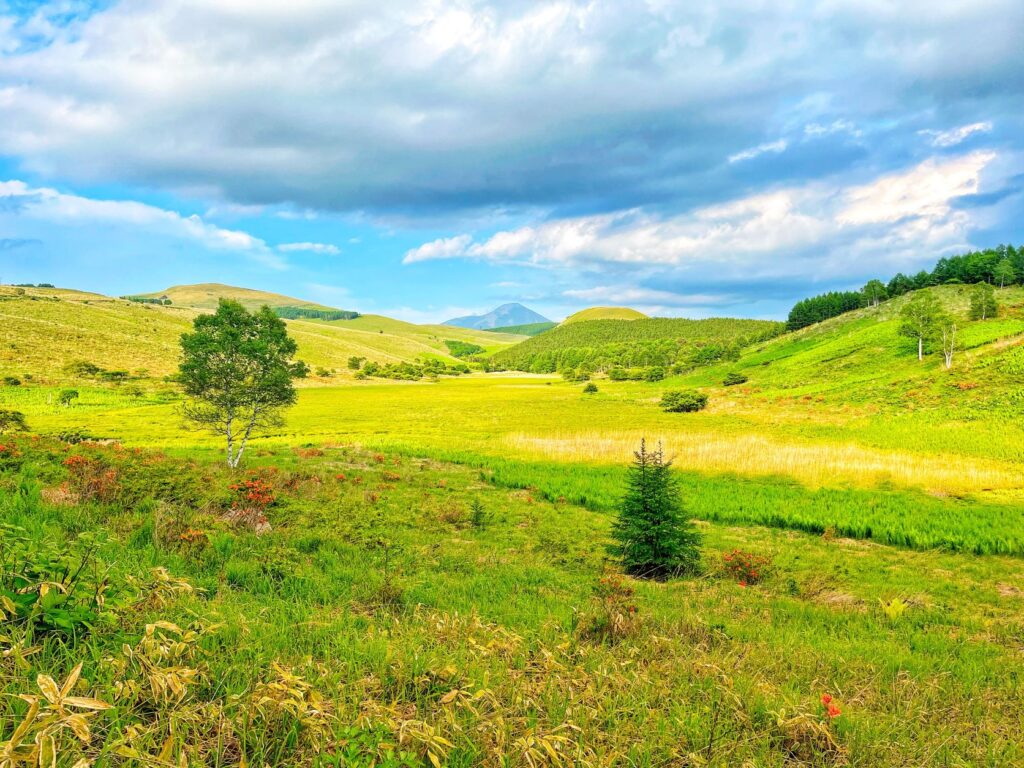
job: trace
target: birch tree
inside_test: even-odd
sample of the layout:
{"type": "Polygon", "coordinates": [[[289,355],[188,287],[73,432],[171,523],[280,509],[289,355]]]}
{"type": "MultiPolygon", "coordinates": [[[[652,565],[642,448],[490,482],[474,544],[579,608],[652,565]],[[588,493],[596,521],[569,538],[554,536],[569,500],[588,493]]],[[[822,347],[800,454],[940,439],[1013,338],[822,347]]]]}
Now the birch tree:
{"type": "Polygon", "coordinates": [[[942,352],[944,359],[946,369],[951,369],[954,354],[957,348],[957,326],[954,319],[947,317],[942,320],[940,326],[942,352]]]}
{"type": "Polygon", "coordinates": [[[901,323],[899,329],[900,335],[914,339],[917,343],[917,352],[919,361],[923,360],[924,349],[926,342],[933,340],[939,328],[942,315],[941,307],[935,297],[929,292],[922,291],[918,293],[906,303],[900,313],[901,323]]]}
{"type": "Polygon", "coordinates": [[[198,316],[194,322],[194,331],[181,336],[182,358],[179,371],[179,379],[188,398],[181,411],[186,421],[225,437],[227,463],[232,469],[238,466],[249,440],[255,432],[282,423],[282,411],[296,400],[292,379],[303,376],[305,364],[292,360],[298,345],[288,336],[285,323],[266,306],[252,314],[236,301],[221,299],[215,314],[198,316]]]}

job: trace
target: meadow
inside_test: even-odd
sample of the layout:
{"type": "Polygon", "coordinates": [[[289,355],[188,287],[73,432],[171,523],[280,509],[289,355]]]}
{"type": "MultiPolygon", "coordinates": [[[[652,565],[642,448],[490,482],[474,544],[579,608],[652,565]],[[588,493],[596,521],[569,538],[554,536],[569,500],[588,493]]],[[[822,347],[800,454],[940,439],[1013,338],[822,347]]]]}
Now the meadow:
{"type": "Polygon", "coordinates": [[[260,449],[240,478],[199,453],[186,460],[156,452],[25,438],[6,445],[0,461],[3,593],[28,620],[5,626],[0,730],[17,748],[43,732],[59,766],[85,759],[104,765],[547,766],[1009,765],[1021,761],[1020,613],[1024,576],[1016,558],[910,551],[835,537],[723,524],[703,525],[705,576],[665,583],[622,580],[604,555],[610,517],[576,505],[502,487],[485,472],[437,461],[343,447],[260,449]],[[766,563],[755,584],[739,581],[727,568],[726,554],[746,550],[766,563]],[[838,714],[824,715],[823,696],[838,714]]]}
{"type": "MultiPolygon", "coordinates": [[[[961,349],[949,371],[934,354],[921,364],[897,331],[900,299],[746,346],[738,356],[652,381],[594,380],[596,393],[556,375],[490,373],[415,382],[358,381],[343,373],[304,380],[283,424],[254,440],[242,474],[226,470],[218,440],[182,424],[172,370],[173,340],[196,310],[80,297],[0,301],[8,325],[1,372],[24,380],[0,387],[0,406],[24,413],[35,436],[0,438],[0,587],[7,620],[0,635],[0,756],[39,737],[60,765],[116,765],[529,766],[1002,766],[1022,763],[1020,655],[1024,649],[1024,429],[1020,422],[1024,290],[1003,290],[998,318],[963,324],[961,349]],[[624,578],[606,552],[630,457],[641,438],[662,443],[674,460],[684,505],[704,537],[702,575],[660,583],[624,578]],[[124,383],[74,379],[64,366],[82,354],[92,333],[96,363],[142,372],[124,383]],[[696,413],[664,413],[659,404],[664,392],[690,388],[709,394],[708,408],[696,413]],[[107,704],[80,722],[68,706],[16,698],[73,694],[107,704]],[[132,360],[131,334],[155,342],[132,360]],[[58,396],[70,383],[80,396],[65,407],[58,396]],[[747,376],[739,386],[724,386],[729,372],[747,376]],[[60,692],[80,662],[82,679],[60,692]]],[[[353,320],[288,322],[306,362],[337,361],[363,336],[398,358],[443,342],[449,330],[363,315],[353,320]]],[[[495,351],[511,340],[470,330],[463,340],[495,351]]],[[[963,287],[934,289],[955,312],[966,308],[963,287]]]]}

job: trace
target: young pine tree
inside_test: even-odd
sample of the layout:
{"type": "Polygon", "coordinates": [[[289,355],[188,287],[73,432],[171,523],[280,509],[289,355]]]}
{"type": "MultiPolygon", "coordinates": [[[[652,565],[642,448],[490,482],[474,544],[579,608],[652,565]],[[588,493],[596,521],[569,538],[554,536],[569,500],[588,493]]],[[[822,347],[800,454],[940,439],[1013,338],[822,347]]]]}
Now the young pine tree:
{"type": "Polygon", "coordinates": [[[658,579],[699,572],[700,567],[700,535],[688,520],[682,508],[677,482],[671,472],[671,461],[665,461],[661,447],[649,452],[643,440],[629,471],[626,494],[612,532],[615,543],[610,549],[611,553],[619,558],[626,572],[636,576],[658,579]]]}

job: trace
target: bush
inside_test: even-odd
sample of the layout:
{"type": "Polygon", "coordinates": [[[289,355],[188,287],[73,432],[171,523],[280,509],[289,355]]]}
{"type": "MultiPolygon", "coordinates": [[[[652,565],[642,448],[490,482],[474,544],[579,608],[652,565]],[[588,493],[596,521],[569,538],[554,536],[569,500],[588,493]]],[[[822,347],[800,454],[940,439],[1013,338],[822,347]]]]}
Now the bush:
{"type": "Polygon", "coordinates": [[[583,394],[592,394],[598,392],[598,388],[596,384],[590,381],[583,389],[583,394]]]}
{"type": "Polygon", "coordinates": [[[662,409],[667,412],[696,412],[702,410],[706,407],[708,400],[708,395],[694,390],[688,390],[684,391],[669,391],[664,393],[661,402],[662,409]]]}
{"type": "Polygon", "coordinates": [[[730,372],[724,377],[722,384],[727,387],[738,385],[748,382],[748,377],[742,373],[736,372],[730,372]]]}
{"type": "Polygon", "coordinates": [[[19,431],[23,432],[29,430],[24,414],[14,410],[0,409],[0,434],[10,431],[12,432],[19,431]]]}
{"type": "Polygon", "coordinates": [[[722,563],[724,572],[742,585],[755,584],[763,580],[770,565],[770,560],[767,556],[759,555],[738,549],[723,554],[722,563]]]}
{"type": "Polygon", "coordinates": [[[3,377],[3,383],[7,386],[20,386],[22,382],[18,377],[9,375],[3,377]]]}

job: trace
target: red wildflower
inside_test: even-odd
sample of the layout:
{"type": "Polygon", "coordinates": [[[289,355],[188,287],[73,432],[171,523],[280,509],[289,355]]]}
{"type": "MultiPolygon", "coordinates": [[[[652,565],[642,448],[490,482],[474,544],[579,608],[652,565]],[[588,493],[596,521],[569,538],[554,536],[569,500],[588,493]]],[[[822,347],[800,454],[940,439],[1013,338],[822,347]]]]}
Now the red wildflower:
{"type": "Polygon", "coordinates": [[[827,707],[833,700],[832,696],[826,693],[821,696],[821,703],[827,707]]]}
{"type": "Polygon", "coordinates": [[[830,719],[833,719],[837,717],[841,714],[841,710],[834,704],[829,705],[827,710],[827,714],[830,719]]]}
{"type": "Polygon", "coordinates": [[[336,474],[335,479],[341,481],[347,480],[346,479],[346,475],[343,473],[338,473],[340,474],[336,474]]]}

